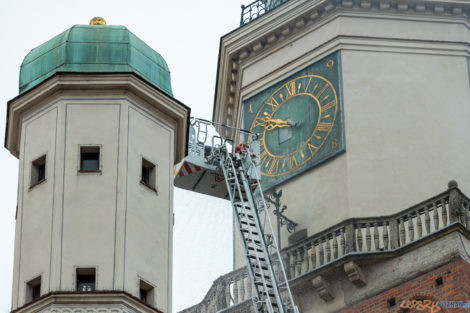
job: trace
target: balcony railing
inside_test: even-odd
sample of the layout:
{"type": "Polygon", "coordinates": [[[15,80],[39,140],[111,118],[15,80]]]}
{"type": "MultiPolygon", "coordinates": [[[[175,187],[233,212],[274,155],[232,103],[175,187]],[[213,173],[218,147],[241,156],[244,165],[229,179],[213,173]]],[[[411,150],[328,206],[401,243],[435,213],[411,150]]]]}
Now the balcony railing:
{"type": "Polygon", "coordinates": [[[257,0],[249,4],[241,6],[242,10],[240,24],[242,26],[248,23],[262,15],[276,8],[289,0],[257,0]]]}
{"type": "MultiPolygon", "coordinates": [[[[459,223],[470,230],[470,199],[459,190],[455,182],[450,182],[446,191],[396,214],[378,217],[354,218],[346,220],[284,249],[280,252],[290,281],[311,272],[324,267],[349,254],[353,254],[358,256],[370,253],[388,253],[401,248],[439,231],[454,223],[459,223]]],[[[202,302],[179,313],[212,313],[241,304],[253,296],[251,284],[245,266],[220,277],[214,282],[206,296],[202,302]]]]}

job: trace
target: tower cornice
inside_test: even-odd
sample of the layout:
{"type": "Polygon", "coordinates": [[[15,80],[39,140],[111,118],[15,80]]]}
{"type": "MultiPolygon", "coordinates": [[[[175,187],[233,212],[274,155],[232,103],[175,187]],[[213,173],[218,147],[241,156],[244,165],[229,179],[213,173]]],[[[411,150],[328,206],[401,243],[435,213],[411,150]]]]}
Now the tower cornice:
{"type": "Polygon", "coordinates": [[[102,95],[105,93],[116,94],[125,92],[130,93],[145,100],[155,109],[164,113],[168,118],[167,122],[174,124],[176,131],[174,135],[175,144],[174,151],[174,162],[177,163],[187,154],[188,126],[190,114],[190,108],[174,98],[150,85],[134,74],[125,73],[101,74],[94,73],[83,74],[58,73],[41,84],[29,91],[16,97],[8,102],[7,111],[7,122],[5,136],[5,146],[14,156],[19,157],[19,150],[21,134],[21,121],[23,116],[37,105],[40,105],[44,100],[48,99],[49,104],[51,99],[79,90],[81,91],[85,90],[98,92],[102,95]]]}
{"type": "MultiPolygon", "coordinates": [[[[422,1],[368,0],[342,0],[298,1],[292,0],[235,30],[221,38],[213,116],[214,121],[230,125],[240,124],[241,109],[240,111],[241,96],[247,93],[252,95],[257,86],[269,84],[283,77],[294,67],[299,68],[298,64],[312,62],[338,49],[354,49],[376,51],[406,49],[411,52],[433,54],[470,55],[470,3],[460,0],[437,1],[433,0],[422,1]],[[286,60],[286,66],[273,66],[271,70],[267,69],[262,81],[250,81],[250,77],[244,77],[244,72],[249,66],[274,54],[287,47],[300,38],[319,28],[332,25],[325,38],[320,38],[321,45],[312,46],[307,55],[295,60],[286,60]],[[355,21],[368,19],[380,20],[393,23],[394,21],[423,24],[422,33],[396,30],[394,35],[389,29],[387,33],[382,29],[347,29],[347,23],[353,25],[355,21]],[[443,30],[443,37],[436,40],[436,34],[430,29],[426,29],[425,25],[433,23],[446,24],[454,33],[443,30]]],[[[224,136],[231,136],[227,132],[224,136]]]]}

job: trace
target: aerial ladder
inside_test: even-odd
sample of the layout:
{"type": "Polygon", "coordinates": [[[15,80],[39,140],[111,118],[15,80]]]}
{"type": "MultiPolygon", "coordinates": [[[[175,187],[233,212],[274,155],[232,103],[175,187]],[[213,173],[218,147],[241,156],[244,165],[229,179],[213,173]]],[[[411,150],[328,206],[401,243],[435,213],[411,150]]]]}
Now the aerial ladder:
{"type": "Polygon", "coordinates": [[[254,295],[252,299],[256,313],[300,313],[294,302],[273,230],[260,182],[259,171],[259,142],[254,134],[234,127],[234,131],[239,132],[248,142],[234,147],[233,141],[209,133],[209,126],[229,127],[204,120],[192,118],[189,133],[188,155],[175,169],[175,186],[185,189],[230,200],[239,232],[247,264],[248,273],[251,279],[254,295]]]}

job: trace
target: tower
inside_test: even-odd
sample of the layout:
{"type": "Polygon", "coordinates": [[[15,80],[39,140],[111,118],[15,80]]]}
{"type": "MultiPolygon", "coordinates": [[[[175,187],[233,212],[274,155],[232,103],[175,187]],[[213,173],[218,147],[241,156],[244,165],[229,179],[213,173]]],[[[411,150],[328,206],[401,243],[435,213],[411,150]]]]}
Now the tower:
{"type": "MultiPolygon", "coordinates": [[[[460,1],[363,0],[275,1],[258,0],[242,7],[240,27],[221,37],[213,117],[214,123],[245,129],[257,134],[261,141],[260,163],[263,187],[273,190],[287,208],[279,222],[286,222],[286,217],[296,223],[295,229],[281,228],[283,255],[295,301],[301,312],[397,312],[402,301],[421,301],[458,300],[457,295],[464,298],[468,289],[470,268],[468,252],[458,252],[468,246],[470,223],[470,206],[467,196],[470,187],[468,160],[460,156],[468,154],[470,106],[469,33],[469,5],[460,1]]],[[[188,313],[207,307],[210,312],[231,307],[232,312],[250,312],[248,287],[240,245],[235,243],[235,270],[217,279],[202,302],[184,311],[188,313]],[[226,301],[222,305],[211,299],[225,296],[217,290],[225,291],[226,301]]],[[[219,126],[221,135],[238,143],[247,140],[229,128],[219,126]]],[[[283,206],[271,206],[279,211],[283,206]]]]}
{"type": "Polygon", "coordinates": [[[20,94],[9,102],[5,146],[19,161],[18,204],[16,226],[12,310],[16,312],[63,312],[78,309],[94,312],[171,312],[172,240],[173,211],[172,196],[173,165],[186,154],[187,126],[190,109],[173,97],[168,67],[161,56],[123,26],[107,26],[102,18],[96,18],[88,25],[76,25],[34,49],[25,57],[20,73],[20,94]]]}

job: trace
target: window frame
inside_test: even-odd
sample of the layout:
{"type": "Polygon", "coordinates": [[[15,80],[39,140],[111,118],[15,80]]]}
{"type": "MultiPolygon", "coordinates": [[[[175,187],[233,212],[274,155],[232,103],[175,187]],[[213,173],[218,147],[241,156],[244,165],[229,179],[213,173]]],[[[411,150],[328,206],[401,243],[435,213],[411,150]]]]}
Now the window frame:
{"type": "Polygon", "coordinates": [[[78,148],[78,173],[83,174],[101,174],[102,172],[102,145],[98,144],[80,144],[78,148]],[[98,155],[98,169],[88,170],[82,168],[83,162],[82,164],[82,151],[83,151],[83,153],[97,153],[98,155]],[[85,150],[94,150],[96,148],[97,152],[88,152],[82,150],[85,150]]]}
{"type": "Polygon", "coordinates": [[[138,290],[139,290],[138,294],[138,298],[143,302],[151,306],[157,307],[156,306],[156,299],[155,295],[156,287],[152,284],[140,277],[138,277],[138,290]],[[146,295],[146,299],[144,301],[141,297],[141,292],[144,291],[146,295]]]}
{"type": "Polygon", "coordinates": [[[31,189],[40,184],[46,181],[47,167],[47,155],[46,153],[36,158],[31,162],[30,175],[30,184],[29,189],[31,189]],[[43,165],[44,166],[44,170],[43,175],[45,175],[41,178],[40,179],[39,174],[41,173],[40,169],[43,165]]]}
{"type": "Polygon", "coordinates": [[[140,184],[144,186],[158,194],[157,181],[158,165],[147,158],[141,156],[141,164],[140,177],[140,184]],[[145,169],[149,171],[148,176],[148,181],[145,181],[143,175],[144,169],[145,169]]]}
{"type": "Polygon", "coordinates": [[[39,275],[34,278],[26,282],[26,291],[25,298],[26,296],[25,302],[27,303],[32,302],[36,300],[41,297],[42,276],[43,275],[39,275]],[[36,297],[35,295],[35,288],[36,288],[39,287],[39,293],[36,297]]]}
{"type": "Polygon", "coordinates": [[[97,290],[97,271],[95,267],[76,267],[75,270],[75,291],[80,292],[92,292],[97,290]],[[91,290],[80,290],[79,287],[80,281],[79,277],[93,277],[93,289],[91,290]]]}

